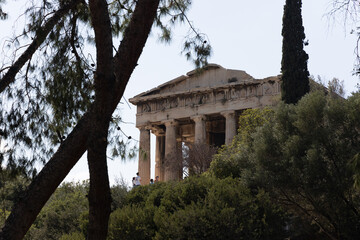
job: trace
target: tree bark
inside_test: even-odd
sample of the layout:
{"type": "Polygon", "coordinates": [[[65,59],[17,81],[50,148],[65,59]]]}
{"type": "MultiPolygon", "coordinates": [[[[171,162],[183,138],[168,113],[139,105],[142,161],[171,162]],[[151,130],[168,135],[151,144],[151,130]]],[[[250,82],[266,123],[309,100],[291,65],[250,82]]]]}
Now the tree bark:
{"type": "MultiPolygon", "coordinates": [[[[10,215],[6,221],[5,225],[0,233],[0,240],[19,240],[23,238],[40,211],[52,194],[86,150],[89,140],[90,135],[89,130],[93,126],[94,114],[97,110],[93,109],[97,107],[98,101],[96,97],[90,109],[81,119],[74,129],[30,185],[19,200],[14,206],[10,215]]],[[[138,0],[136,7],[130,22],[124,34],[123,40],[115,57],[114,62],[116,67],[114,71],[116,78],[113,99],[112,97],[109,109],[113,112],[120,100],[131,75],[136,66],[156,15],[156,11],[159,4],[159,0],[138,0]]],[[[94,155],[98,154],[102,157],[104,148],[94,155]]],[[[100,172],[105,172],[104,163],[99,163],[103,168],[100,172]]],[[[101,183],[93,188],[95,189],[101,188],[101,183]]],[[[96,168],[96,163],[95,161],[91,168],[96,168]]],[[[101,137],[92,137],[101,139],[101,137]]]]}
{"type": "Polygon", "coordinates": [[[97,124],[92,127],[93,131],[89,139],[88,152],[88,159],[90,175],[89,210],[89,226],[88,239],[92,239],[97,240],[106,239],[110,209],[110,191],[108,179],[106,156],[106,143],[108,126],[111,116],[122,96],[129,78],[132,72],[135,67],[143,49],[135,46],[144,46],[150,32],[159,2],[159,0],[150,1],[148,0],[138,1],[130,23],[124,34],[118,53],[115,57],[115,66],[116,82],[112,81],[114,78],[112,64],[108,60],[112,54],[112,47],[110,21],[108,17],[106,1],[92,0],[90,4],[91,13],[95,32],[95,38],[97,50],[97,68],[95,82],[96,100],[98,104],[95,108],[95,115],[96,119],[92,122],[97,124]],[[132,71],[124,71],[127,69],[132,71]]]}
{"type": "Polygon", "coordinates": [[[107,235],[108,227],[108,223],[111,207],[111,196],[108,176],[106,152],[107,146],[107,137],[109,121],[103,121],[99,118],[93,121],[93,130],[89,138],[88,145],[88,161],[90,176],[90,187],[88,196],[89,202],[89,217],[88,240],[105,240],[107,235]]]}
{"type": "Polygon", "coordinates": [[[88,153],[88,161],[90,177],[89,202],[89,217],[88,240],[105,240],[107,235],[108,225],[108,220],[110,215],[111,205],[111,197],[107,167],[107,158],[106,154],[108,131],[109,124],[113,110],[111,104],[114,94],[115,80],[113,62],[111,24],[108,11],[107,2],[104,0],[90,0],[89,2],[91,17],[95,35],[97,66],[95,77],[95,99],[96,103],[92,115],[93,117],[91,130],[87,145],[88,153]]]}

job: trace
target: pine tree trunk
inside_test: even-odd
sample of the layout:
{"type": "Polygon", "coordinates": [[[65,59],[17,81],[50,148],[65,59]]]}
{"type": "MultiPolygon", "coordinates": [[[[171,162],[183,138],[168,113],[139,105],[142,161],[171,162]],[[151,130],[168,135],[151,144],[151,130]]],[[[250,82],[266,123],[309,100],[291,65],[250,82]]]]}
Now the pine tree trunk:
{"type": "MultiPolygon", "coordinates": [[[[82,118],[57,151],[44,167],[18,201],[14,206],[3,228],[0,233],[0,240],[19,240],[23,238],[38,214],[46,202],[86,150],[87,146],[91,147],[93,152],[97,148],[95,143],[102,138],[102,135],[96,135],[98,131],[103,134],[106,127],[101,120],[100,123],[101,127],[96,131],[89,131],[94,125],[95,114],[99,110],[93,109],[99,106],[97,97],[89,110],[82,118]],[[90,143],[90,135],[92,139],[97,139],[92,146],[90,143]]],[[[114,70],[116,78],[113,97],[107,100],[111,101],[109,109],[113,112],[120,100],[130,77],[136,65],[146,41],[156,15],[156,11],[159,4],[159,0],[138,0],[136,7],[129,25],[124,33],[122,42],[115,56],[114,61],[115,65],[114,70]]],[[[97,194],[101,193],[102,184],[109,186],[104,153],[105,147],[101,145],[95,152],[89,153],[90,168],[91,174],[95,178],[94,189],[91,194],[97,194]],[[96,168],[99,164],[102,173],[106,172],[105,177],[96,175],[96,168]]],[[[100,226],[102,233],[106,231],[108,220],[104,220],[104,225],[100,226]]],[[[93,207],[94,217],[97,218],[100,207],[93,207]]],[[[107,197],[101,200],[105,205],[109,204],[107,197]]],[[[92,228],[95,229],[100,220],[96,219],[92,228]]],[[[90,200],[90,204],[97,202],[98,198],[90,200]]],[[[108,213],[104,213],[103,219],[108,219],[108,213]]],[[[103,119],[109,119],[107,115],[103,119]]],[[[105,238],[97,238],[100,240],[105,238]]]]}
{"type": "Polygon", "coordinates": [[[93,110],[93,115],[92,126],[89,130],[90,134],[87,145],[88,153],[88,162],[90,177],[90,188],[88,196],[89,202],[89,217],[88,240],[105,240],[107,235],[108,225],[108,221],[110,214],[111,199],[108,175],[106,150],[109,124],[113,110],[111,103],[114,96],[115,80],[113,64],[112,35],[111,24],[106,0],[90,0],[89,3],[92,22],[95,34],[96,52],[96,62],[97,64],[95,76],[95,99],[96,103],[93,110]]]}
{"type": "Polygon", "coordinates": [[[106,151],[107,144],[108,122],[99,122],[95,121],[95,132],[93,129],[91,136],[89,137],[88,150],[88,161],[90,176],[90,188],[88,196],[89,202],[89,217],[88,240],[105,240],[107,235],[109,215],[110,217],[111,198],[108,175],[106,151]]]}

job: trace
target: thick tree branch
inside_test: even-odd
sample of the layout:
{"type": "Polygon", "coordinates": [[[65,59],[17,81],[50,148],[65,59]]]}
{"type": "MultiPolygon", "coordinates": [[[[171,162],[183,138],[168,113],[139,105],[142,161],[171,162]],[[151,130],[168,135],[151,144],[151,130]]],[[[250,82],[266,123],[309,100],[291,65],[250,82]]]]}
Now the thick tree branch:
{"type": "MultiPolygon", "coordinates": [[[[21,240],[25,234],[46,202],[86,150],[89,137],[89,130],[92,126],[94,108],[98,100],[96,99],[92,105],[89,112],[85,114],[67,138],[33,181],[29,187],[13,208],[11,213],[6,222],[4,227],[0,233],[0,240],[21,240]]],[[[115,95],[111,101],[110,108],[114,111],[122,96],[126,86],[139,58],[146,41],[156,14],[156,10],[160,0],[139,0],[128,27],[124,34],[123,40],[116,55],[115,64],[116,84],[115,95]]]]}
{"type": "Polygon", "coordinates": [[[56,24],[65,14],[69,12],[69,10],[73,8],[83,0],[73,0],[68,4],[64,5],[61,9],[57,10],[51,18],[46,22],[42,28],[40,28],[36,36],[32,42],[25,51],[15,62],[9,69],[6,73],[0,80],[0,93],[4,91],[8,85],[15,81],[15,77],[16,75],[24,65],[33,55],[39,47],[45,40],[47,36],[56,24]]]}
{"type": "Polygon", "coordinates": [[[113,104],[116,107],[122,96],[129,79],[133,71],[137,65],[137,62],[142,52],[143,48],[139,48],[136,46],[144,46],[151,29],[151,27],[156,16],[156,11],[159,4],[159,0],[143,0],[138,2],[133,14],[132,19],[124,33],[124,37],[121,43],[115,56],[115,63],[116,87],[116,97],[113,104]]]}

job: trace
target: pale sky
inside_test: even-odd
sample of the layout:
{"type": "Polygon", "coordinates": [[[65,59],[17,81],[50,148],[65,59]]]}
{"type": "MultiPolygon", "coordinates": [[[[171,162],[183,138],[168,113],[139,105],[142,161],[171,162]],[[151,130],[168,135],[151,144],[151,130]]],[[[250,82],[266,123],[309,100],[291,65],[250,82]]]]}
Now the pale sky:
{"type": "MultiPolygon", "coordinates": [[[[193,0],[193,5],[188,15],[194,26],[207,35],[214,51],[208,62],[219,64],[225,68],[243,70],[256,78],[263,78],[280,74],[282,37],[281,32],[284,0],[259,0],[255,1],[243,0],[193,0]]],[[[359,82],[358,77],[352,75],[352,71],[355,60],[354,50],[356,45],[356,36],[350,34],[351,24],[345,25],[340,17],[335,23],[326,15],[331,9],[331,0],[303,0],[303,7],[302,11],[306,37],[309,41],[309,45],[305,49],[309,56],[308,66],[310,74],[314,76],[320,76],[323,80],[328,81],[335,77],[344,81],[347,96],[355,89],[355,85],[359,82]]],[[[180,54],[183,38],[187,32],[187,24],[174,29],[173,42],[169,45],[164,45],[157,40],[155,33],[149,38],[142,55],[123,96],[127,99],[186,73],[194,68],[193,64],[180,54]]],[[[121,176],[129,185],[137,170],[137,159],[124,162],[119,159],[109,160],[109,176],[112,184],[121,176]]],[[[122,104],[123,120],[134,124],[123,125],[122,128],[127,135],[131,135],[135,139],[139,139],[139,132],[135,127],[135,117],[136,107],[132,105],[130,110],[127,104],[122,104]]],[[[82,159],[70,173],[66,180],[80,180],[88,178],[88,172],[86,159],[82,159]]],[[[154,149],[156,139],[152,136],[151,143],[154,149]]],[[[152,148],[152,161],[154,161],[154,152],[152,148]]],[[[154,173],[154,168],[152,164],[152,178],[154,173]]]]}

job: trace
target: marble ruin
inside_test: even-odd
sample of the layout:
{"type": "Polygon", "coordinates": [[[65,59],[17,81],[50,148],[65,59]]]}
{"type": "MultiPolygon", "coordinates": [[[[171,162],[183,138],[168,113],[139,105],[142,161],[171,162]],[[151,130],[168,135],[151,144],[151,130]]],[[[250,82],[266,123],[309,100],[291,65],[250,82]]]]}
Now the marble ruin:
{"type": "Polygon", "coordinates": [[[196,70],[191,71],[184,75],[176,78],[148,91],[142,93],[130,99],[131,103],[137,106],[136,127],[140,129],[139,160],[138,170],[142,180],[142,184],[148,183],[150,179],[150,133],[156,134],[155,176],[159,176],[161,181],[177,180],[182,177],[180,173],[166,166],[166,159],[173,154],[179,143],[205,143],[217,146],[230,143],[237,132],[237,119],[243,110],[251,108],[258,108],[269,105],[273,105],[280,95],[280,80],[278,76],[270,77],[263,79],[255,79],[244,71],[227,69],[215,64],[209,64],[206,68],[200,71],[196,70]]]}

